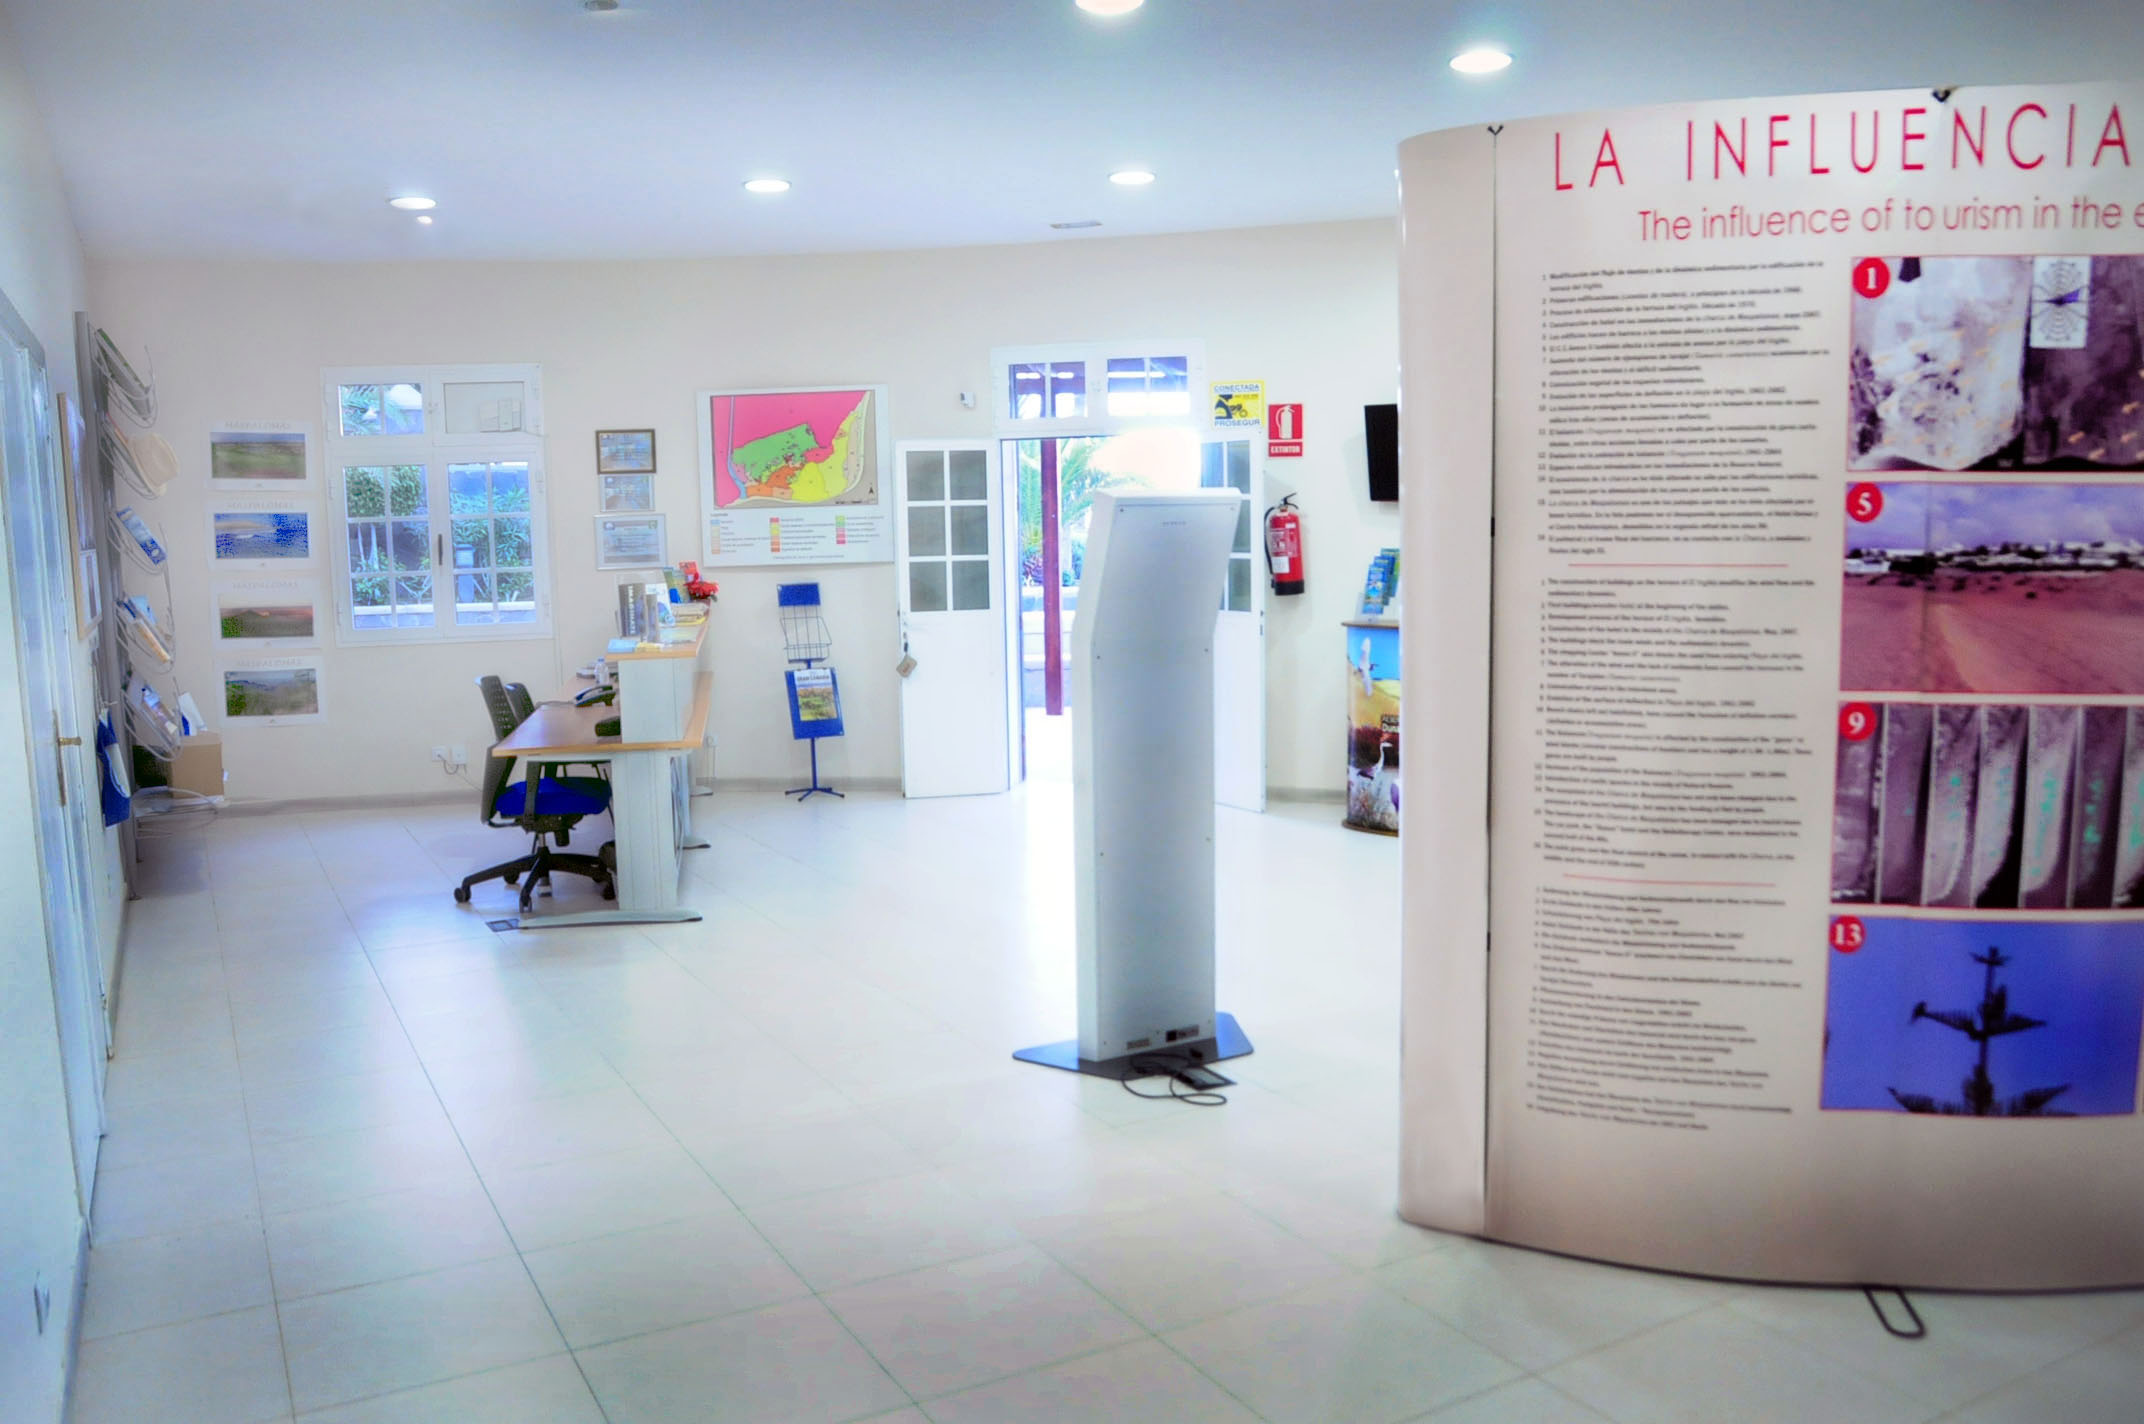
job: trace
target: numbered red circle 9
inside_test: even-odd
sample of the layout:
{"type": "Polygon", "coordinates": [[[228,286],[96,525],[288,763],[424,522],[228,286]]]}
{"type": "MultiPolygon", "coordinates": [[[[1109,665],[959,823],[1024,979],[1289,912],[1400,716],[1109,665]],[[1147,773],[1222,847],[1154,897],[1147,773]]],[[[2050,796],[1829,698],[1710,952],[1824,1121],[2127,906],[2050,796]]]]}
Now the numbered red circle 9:
{"type": "Polygon", "coordinates": [[[1838,916],[1833,918],[1830,925],[1829,940],[1831,947],[1838,952],[1848,954],[1856,952],[1866,944],[1866,929],[1862,920],[1854,916],[1838,916]]]}
{"type": "Polygon", "coordinates": [[[1868,523],[1880,517],[1884,507],[1884,497],[1881,487],[1875,483],[1862,482],[1849,487],[1846,498],[1846,509],[1850,518],[1857,522],[1868,523]]]}
{"type": "Polygon", "coordinates": [[[1877,721],[1875,709],[1870,703],[1857,702],[1844,705],[1840,710],[1838,726],[1840,736],[1847,741],[1858,742],[1866,739],[1874,733],[1877,721]]]}
{"type": "Polygon", "coordinates": [[[1883,258],[1864,258],[1855,265],[1852,275],[1852,284],[1857,295],[1872,299],[1882,296],[1891,283],[1891,273],[1887,263],[1883,258]]]}

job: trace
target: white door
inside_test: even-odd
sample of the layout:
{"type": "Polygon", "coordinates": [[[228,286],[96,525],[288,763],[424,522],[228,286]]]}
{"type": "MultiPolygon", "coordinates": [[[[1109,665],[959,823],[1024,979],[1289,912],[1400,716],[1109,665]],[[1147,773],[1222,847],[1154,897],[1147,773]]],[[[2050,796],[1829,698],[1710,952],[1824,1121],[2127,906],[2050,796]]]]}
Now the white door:
{"type": "Polygon", "coordinates": [[[1011,748],[1006,707],[1008,670],[1003,554],[1003,500],[997,477],[994,441],[901,442],[896,448],[896,571],[903,646],[914,667],[901,682],[903,793],[911,797],[983,794],[1009,790],[1011,748]]]}
{"type": "Polygon", "coordinates": [[[1264,432],[1211,432],[1202,437],[1200,484],[1206,488],[1231,488],[1239,492],[1241,505],[1225,591],[1214,635],[1216,800],[1222,804],[1262,813],[1266,803],[1266,687],[1264,629],[1266,588],[1261,559],[1262,453],[1255,438],[1264,432]]]}
{"type": "Polygon", "coordinates": [[[95,950],[84,815],[98,804],[93,728],[77,707],[71,595],[74,542],[67,524],[50,397],[41,352],[6,300],[0,301],[0,468],[13,600],[21,701],[30,760],[45,932],[81,1205],[87,1214],[104,1124],[102,1094],[106,1031],[99,957],[95,950]]]}

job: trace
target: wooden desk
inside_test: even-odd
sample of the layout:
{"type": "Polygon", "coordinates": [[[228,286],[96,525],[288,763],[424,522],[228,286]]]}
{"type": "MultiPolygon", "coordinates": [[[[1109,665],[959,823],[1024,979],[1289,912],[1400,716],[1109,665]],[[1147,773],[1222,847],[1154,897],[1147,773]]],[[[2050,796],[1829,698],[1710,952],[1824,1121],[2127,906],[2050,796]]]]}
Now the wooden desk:
{"type": "MultiPolygon", "coordinates": [[[[681,904],[682,851],[707,846],[693,833],[690,816],[691,780],[685,764],[704,739],[712,696],[712,672],[695,674],[677,737],[628,741],[623,735],[598,736],[594,724],[626,709],[603,706],[543,705],[492,750],[492,755],[543,761],[609,762],[612,816],[615,831],[617,896],[614,908],[521,917],[522,929],[606,923],[682,922],[701,919],[699,912],[681,904]]],[[[695,639],[690,656],[696,658],[701,639],[695,639]]],[[[659,695],[659,689],[642,689],[643,695],[659,695]]]]}

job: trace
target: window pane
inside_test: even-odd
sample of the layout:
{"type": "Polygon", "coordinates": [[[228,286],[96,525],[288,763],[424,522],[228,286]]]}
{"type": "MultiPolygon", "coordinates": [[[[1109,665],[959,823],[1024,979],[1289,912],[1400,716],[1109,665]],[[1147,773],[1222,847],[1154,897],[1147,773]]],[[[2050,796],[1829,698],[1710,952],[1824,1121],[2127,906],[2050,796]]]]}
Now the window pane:
{"type": "Polygon", "coordinates": [[[425,467],[421,465],[398,465],[386,468],[388,481],[389,513],[397,515],[420,515],[428,512],[428,491],[425,467]]]}
{"type": "Polygon", "coordinates": [[[524,517],[497,518],[492,523],[494,540],[492,563],[501,568],[513,567],[528,568],[533,566],[533,549],[530,531],[530,521],[524,517]]]}
{"type": "Polygon", "coordinates": [[[1245,553],[1251,551],[1251,513],[1249,500],[1241,501],[1233,548],[1236,553],[1245,553]]]}
{"type": "Polygon", "coordinates": [[[1012,364],[1008,369],[1008,412],[1012,419],[1032,419],[1040,417],[1044,410],[1044,368],[1037,364],[1012,364]]]}
{"type": "Polygon", "coordinates": [[[1224,451],[1220,442],[1210,442],[1202,445],[1202,457],[1200,483],[1201,488],[1220,488],[1224,486],[1224,451]]]}
{"type": "Polygon", "coordinates": [[[421,434],[424,430],[423,396],[421,386],[409,383],[395,383],[382,388],[380,430],[381,434],[421,434]]]}
{"type": "Polygon", "coordinates": [[[340,385],[338,391],[342,434],[346,436],[371,435],[381,433],[381,393],[378,385],[340,385]]]}
{"type": "Polygon", "coordinates": [[[415,571],[428,570],[433,562],[429,527],[425,523],[397,521],[391,525],[392,566],[398,570],[415,571]]]}
{"type": "Polygon", "coordinates": [[[907,492],[909,500],[927,502],[942,501],[945,497],[945,454],[940,451],[910,451],[907,455],[907,492]]]}
{"type": "Polygon", "coordinates": [[[1085,383],[1085,369],[1083,363],[1053,363],[1048,371],[1049,403],[1050,414],[1058,418],[1086,415],[1085,383]]]}
{"type": "Polygon", "coordinates": [[[499,606],[498,621],[507,623],[536,621],[536,611],[532,571],[501,571],[496,576],[497,594],[499,606]]]}
{"type": "Polygon", "coordinates": [[[1151,392],[1188,392],[1188,358],[1181,356],[1151,357],[1148,384],[1151,392]]]}
{"type": "Polygon", "coordinates": [[[955,611],[986,610],[991,606],[989,564],[987,559],[977,560],[956,560],[951,563],[952,607],[955,611]]]}
{"type": "Polygon", "coordinates": [[[496,512],[527,513],[531,507],[529,467],[526,462],[504,462],[491,465],[492,507],[496,512]]]}
{"type": "Polygon", "coordinates": [[[367,467],[348,467],[344,469],[345,514],[351,518],[376,517],[386,514],[386,489],[383,469],[367,467]]]}
{"type": "Polygon", "coordinates": [[[950,516],[950,553],[957,555],[987,555],[989,551],[988,542],[988,508],[982,505],[952,506],[948,512],[950,516]]]}
{"type": "Polygon", "coordinates": [[[399,577],[394,580],[394,610],[393,627],[432,627],[436,621],[432,607],[433,587],[429,574],[418,577],[399,577]]]}
{"type": "Polygon", "coordinates": [[[493,622],[492,593],[492,578],[488,572],[457,574],[455,579],[456,622],[464,624],[493,622]]]}
{"type": "Polygon", "coordinates": [[[512,432],[524,429],[525,385],[519,380],[477,382],[445,382],[441,391],[445,432],[449,434],[512,432]]]}
{"type": "Polygon", "coordinates": [[[449,466],[449,513],[456,515],[484,514],[488,512],[490,499],[490,480],[487,466],[480,464],[454,464],[449,466]]]}
{"type": "Polygon", "coordinates": [[[1251,606],[1251,591],[1252,561],[1245,557],[1235,557],[1229,561],[1229,579],[1227,608],[1231,611],[1248,611],[1251,606]]]}
{"type": "Polygon", "coordinates": [[[1226,443],[1228,484],[1234,488],[1247,494],[1250,488],[1250,446],[1248,441],[1233,440],[1226,443]]]}
{"type": "Polygon", "coordinates": [[[350,566],[353,576],[359,573],[382,570],[388,566],[386,547],[386,526],[384,521],[352,521],[346,529],[350,566]]]}
{"type": "Polygon", "coordinates": [[[909,509],[908,516],[909,553],[912,557],[942,556],[946,551],[946,539],[944,506],[933,504],[909,509]]]}
{"type": "Polygon", "coordinates": [[[988,496],[988,475],[987,452],[980,450],[956,450],[949,453],[949,497],[958,500],[985,500],[988,496]]]}
{"type": "Polygon", "coordinates": [[[454,567],[458,569],[487,568],[492,564],[491,550],[491,522],[483,519],[457,519],[452,522],[451,545],[454,567]]]}
{"type": "Polygon", "coordinates": [[[910,610],[917,613],[945,611],[947,604],[947,576],[945,563],[941,560],[917,560],[910,565],[910,610]]]}

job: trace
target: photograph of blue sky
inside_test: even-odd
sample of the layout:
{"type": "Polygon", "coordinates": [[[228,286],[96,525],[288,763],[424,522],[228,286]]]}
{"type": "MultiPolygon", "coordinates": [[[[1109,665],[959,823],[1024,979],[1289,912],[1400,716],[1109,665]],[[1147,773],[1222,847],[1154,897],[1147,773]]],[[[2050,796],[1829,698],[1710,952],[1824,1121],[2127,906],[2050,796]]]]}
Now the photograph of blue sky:
{"type": "Polygon", "coordinates": [[[2144,544],[2144,487],[2133,485],[2033,484],[1892,483],[1880,485],[1885,500],[1882,514],[1867,523],[1846,520],[1845,547],[1849,549],[1923,550],[2014,543],[2041,545],[2105,542],[2144,544]]]}
{"type": "Polygon", "coordinates": [[[2003,1100],[2031,1089],[2071,1084],[2049,1110],[2079,1115],[2127,1114],[2136,1112],[2140,1034],[2144,1034],[2144,925],[2029,922],[1951,922],[1866,918],[1866,945],[1855,954],[1829,953],[1827,1028],[1822,1096],[1823,1108],[1903,1111],[1890,1090],[1957,1101],[1979,1049],[1964,1033],[1913,1014],[1918,1003],[1933,1011],[1978,1012],[1987,969],[1970,957],[1996,945],[2013,961],[1996,971],[2011,1013],[2041,1019],[2045,1025],[1992,1039],[1988,1073],[2003,1100]]]}

